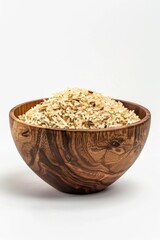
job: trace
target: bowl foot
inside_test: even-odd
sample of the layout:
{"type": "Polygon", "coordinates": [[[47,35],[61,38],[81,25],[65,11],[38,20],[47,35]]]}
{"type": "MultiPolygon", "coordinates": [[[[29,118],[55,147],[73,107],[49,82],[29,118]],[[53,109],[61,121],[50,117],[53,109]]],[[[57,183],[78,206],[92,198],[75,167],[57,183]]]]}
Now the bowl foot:
{"type": "Polygon", "coordinates": [[[96,193],[103,191],[107,188],[106,187],[102,189],[97,189],[93,190],[89,189],[91,190],[87,189],[72,189],[71,191],[59,190],[59,191],[70,194],[80,195],[84,195],[96,193]]]}

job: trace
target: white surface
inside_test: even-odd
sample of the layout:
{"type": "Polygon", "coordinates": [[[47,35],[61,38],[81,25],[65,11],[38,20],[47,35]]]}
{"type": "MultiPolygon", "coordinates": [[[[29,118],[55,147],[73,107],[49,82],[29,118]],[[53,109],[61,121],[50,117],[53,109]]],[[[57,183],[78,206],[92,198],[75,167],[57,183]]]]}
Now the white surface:
{"type": "Polygon", "coordinates": [[[160,240],[160,190],[159,186],[160,178],[160,165],[159,154],[160,144],[159,140],[160,130],[159,104],[160,76],[159,66],[160,62],[160,0],[119,0],[112,1],[92,0],[70,1],[72,0],[46,1],[34,0],[22,1],[0,0],[0,78],[1,82],[0,105],[0,223],[0,240],[57,239],[92,239],[155,240],[160,240]],[[152,114],[152,123],[150,133],[144,149],[134,165],[129,169],[127,173],[107,190],[101,193],[84,196],[69,195],[58,192],[44,182],[33,173],[22,160],[17,151],[11,138],[8,119],[8,112],[15,105],[28,100],[51,96],[53,92],[65,89],[67,87],[81,87],[96,90],[112,97],[136,102],[149,108],[152,114]]]}

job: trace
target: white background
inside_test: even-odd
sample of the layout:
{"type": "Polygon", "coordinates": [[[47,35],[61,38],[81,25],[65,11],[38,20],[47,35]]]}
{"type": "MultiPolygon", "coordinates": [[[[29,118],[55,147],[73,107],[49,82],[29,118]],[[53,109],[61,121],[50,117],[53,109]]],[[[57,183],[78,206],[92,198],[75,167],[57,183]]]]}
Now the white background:
{"type": "Polygon", "coordinates": [[[87,239],[160,240],[160,160],[159,155],[160,143],[159,139],[160,133],[160,97],[159,93],[160,89],[160,0],[150,0],[71,0],[48,0],[44,1],[32,0],[25,1],[19,0],[0,0],[0,236],[1,240],[58,239],[87,239]],[[17,152],[10,133],[8,117],[9,110],[14,106],[24,101],[51,96],[55,92],[63,90],[68,87],[81,87],[100,92],[111,97],[136,102],[148,108],[152,115],[152,124],[147,142],[141,154],[133,166],[129,169],[125,175],[104,192],[83,196],[64,194],[59,192],[45,183],[30,170],[17,152]]]}

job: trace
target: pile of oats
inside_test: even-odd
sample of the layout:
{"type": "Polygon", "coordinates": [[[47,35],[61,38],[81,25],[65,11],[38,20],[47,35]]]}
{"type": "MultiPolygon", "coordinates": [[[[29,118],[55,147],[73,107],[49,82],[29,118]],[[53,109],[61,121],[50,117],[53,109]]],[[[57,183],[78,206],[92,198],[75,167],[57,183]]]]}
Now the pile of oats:
{"type": "Polygon", "coordinates": [[[51,97],[42,101],[42,102],[29,110],[24,114],[19,116],[19,119],[25,122],[25,123],[43,127],[52,128],[82,129],[92,129],[103,128],[118,127],[134,123],[140,120],[139,116],[136,115],[133,111],[126,108],[120,101],[116,101],[99,93],[90,91],[85,89],[73,88],[55,94],[51,97]]]}

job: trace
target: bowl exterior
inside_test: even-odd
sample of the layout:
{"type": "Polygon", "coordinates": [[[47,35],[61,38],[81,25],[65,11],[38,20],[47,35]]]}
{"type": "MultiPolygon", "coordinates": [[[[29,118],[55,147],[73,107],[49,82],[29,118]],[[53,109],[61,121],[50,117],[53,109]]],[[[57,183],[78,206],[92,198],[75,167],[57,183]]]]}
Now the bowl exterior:
{"type": "Polygon", "coordinates": [[[130,168],[142,150],[147,138],[150,126],[150,118],[140,124],[130,126],[120,129],[112,129],[104,131],[81,131],[59,130],[41,128],[27,125],[19,121],[17,121],[10,116],[10,126],[12,135],[16,146],[20,154],[28,166],[41,178],[55,188],[63,192],[83,194],[101,191],[114,182],[130,168]]]}

